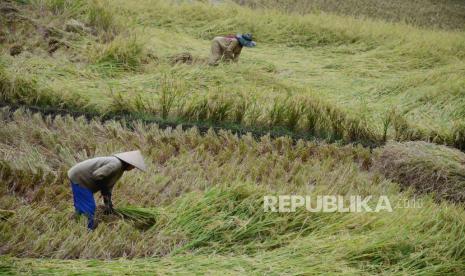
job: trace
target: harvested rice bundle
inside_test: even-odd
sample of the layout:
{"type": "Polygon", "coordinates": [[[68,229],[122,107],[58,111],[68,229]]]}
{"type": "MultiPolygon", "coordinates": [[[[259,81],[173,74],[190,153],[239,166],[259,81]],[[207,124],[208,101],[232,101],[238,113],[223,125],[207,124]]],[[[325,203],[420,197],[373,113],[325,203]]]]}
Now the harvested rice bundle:
{"type": "Polygon", "coordinates": [[[115,209],[115,214],[125,219],[131,220],[140,228],[149,228],[155,224],[160,214],[156,209],[135,207],[130,206],[128,207],[120,207],[115,209]]]}
{"type": "Polygon", "coordinates": [[[436,199],[441,200],[447,200],[455,202],[465,202],[465,153],[455,149],[440,145],[419,141],[401,143],[397,142],[391,142],[380,149],[378,154],[374,163],[374,167],[388,178],[398,182],[404,188],[412,187],[418,194],[433,193],[436,199]]]}
{"type": "Polygon", "coordinates": [[[123,219],[132,222],[136,228],[143,229],[147,229],[151,227],[156,223],[160,213],[159,211],[154,209],[129,206],[130,207],[123,207],[115,208],[113,213],[109,214],[105,214],[105,208],[102,204],[96,207],[95,220],[96,226],[102,222],[109,223],[113,223],[123,219]]]}

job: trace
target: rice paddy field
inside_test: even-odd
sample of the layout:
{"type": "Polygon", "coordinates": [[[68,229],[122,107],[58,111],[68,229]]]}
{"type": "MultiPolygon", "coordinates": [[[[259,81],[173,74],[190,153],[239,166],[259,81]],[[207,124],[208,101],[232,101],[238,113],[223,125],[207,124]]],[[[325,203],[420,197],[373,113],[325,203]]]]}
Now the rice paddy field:
{"type": "Polygon", "coordinates": [[[0,103],[0,274],[59,275],[206,274],[251,275],[465,275],[465,213],[463,204],[465,184],[465,145],[465,35],[451,23],[410,25],[375,14],[362,18],[349,12],[305,10],[299,15],[281,5],[262,6],[246,1],[100,1],[32,0],[0,3],[0,103]],[[72,196],[66,171],[80,160],[140,148],[148,166],[148,173],[126,172],[113,191],[117,213],[108,217],[97,209],[98,228],[89,233],[84,219],[73,220],[72,196]],[[291,213],[269,213],[262,208],[264,195],[324,195],[389,197],[393,212],[310,213],[303,208],[291,213]],[[243,50],[239,63],[207,66],[210,42],[214,36],[253,31],[258,47],[243,50]]]}

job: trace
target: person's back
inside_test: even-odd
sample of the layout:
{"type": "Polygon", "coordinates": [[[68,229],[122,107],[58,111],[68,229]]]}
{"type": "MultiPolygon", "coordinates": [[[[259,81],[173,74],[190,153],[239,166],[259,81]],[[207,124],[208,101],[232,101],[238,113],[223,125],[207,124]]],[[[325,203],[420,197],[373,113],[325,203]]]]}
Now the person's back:
{"type": "Polygon", "coordinates": [[[122,162],[118,158],[114,156],[108,156],[106,157],[97,157],[83,161],[73,166],[68,172],[68,178],[74,183],[89,189],[94,193],[100,190],[102,188],[97,186],[97,183],[101,182],[103,177],[105,179],[104,183],[108,188],[112,188],[117,180],[120,178],[124,171],[122,162]]]}

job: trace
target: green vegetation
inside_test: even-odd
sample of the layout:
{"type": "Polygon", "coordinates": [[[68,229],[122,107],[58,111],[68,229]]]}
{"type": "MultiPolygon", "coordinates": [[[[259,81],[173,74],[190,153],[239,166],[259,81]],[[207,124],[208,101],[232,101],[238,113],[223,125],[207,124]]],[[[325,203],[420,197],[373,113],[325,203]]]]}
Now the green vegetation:
{"type": "Polygon", "coordinates": [[[115,10],[111,6],[109,1],[103,0],[78,0],[74,1],[70,0],[30,0],[32,7],[36,13],[37,9],[44,13],[50,11],[53,15],[57,15],[60,17],[57,19],[63,23],[62,19],[75,18],[84,20],[88,26],[93,28],[101,34],[105,34],[106,39],[110,37],[118,32],[119,24],[116,22],[114,14],[115,10]]]}
{"type": "Polygon", "coordinates": [[[138,41],[136,36],[132,37],[123,37],[119,36],[107,44],[100,45],[95,49],[91,49],[90,55],[90,59],[94,61],[96,64],[105,69],[110,68],[112,71],[119,68],[126,70],[137,70],[140,66],[144,57],[144,49],[142,43],[138,41]]]}
{"type": "MultiPolygon", "coordinates": [[[[11,107],[26,106],[54,113],[52,117],[4,107],[0,112],[0,233],[0,273],[57,274],[65,273],[114,274],[151,273],[170,274],[195,272],[235,274],[456,275],[465,274],[465,212],[463,208],[463,154],[457,149],[465,149],[465,38],[462,31],[443,31],[317,12],[298,16],[273,9],[286,9],[274,2],[266,9],[245,7],[232,3],[209,4],[204,1],[101,1],[33,0],[0,2],[0,24],[0,104],[11,107]],[[77,221],[70,218],[73,208],[66,172],[74,163],[89,158],[137,148],[143,152],[148,164],[148,174],[126,173],[114,190],[117,213],[107,217],[98,212],[99,227],[93,232],[88,232],[83,218],[77,221]],[[393,213],[311,213],[303,209],[293,213],[264,213],[262,196],[275,194],[334,195],[388,196],[393,206],[393,213]],[[259,47],[244,50],[239,63],[210,67],[205,64],[211,37],[238,32],[254,32],[259,47]],[[403,208],[413,197],[421,201],[421,208],[403,208]],[[389,141],[373,153],[362,145],[378,146],[389,141]],[[200,126],[185,130],[177,124],[200,126]],[[68,117],[69,113],[88,117],[68,117]],[[241,137],[225,130],[237,131],[241,137]]],[[[434,25],[441,27],[455,24],[455,17],[434,25]]],[[[400,19],[416,7],[417,1],[392,21],[400,19]]],[[[328,1],[328,11],[353,15],[350,11],[332,10],[328,1]]],[[[423,25],[424,16],[420,13],[414,24],[423,25]]]]}
{"type": "MultiPolygon", "coordinates": [[[[79,110],[91,108],[101,113],[110,112],[157,117],[173,121],[206,122],[218,126],[230,124],[258,128],[280,128],[287,131],[326,139],[377,144],[385,139],[408,140],[426,140],[461,148],[465,148],[465,134],[463,120],[463,102],[465,43],[462,33],[426,30],[420,30],[407,26],[321,14],[311,14],[299,17],[272,11],[251,10],[230,4],[212,5],[197,2],[173,4],[162,1],[145,1],[136,3],[124,1],[113,3],[121,9],[113,11],[113,22],[124,22],[124,30],[110,41],[100,39],[101,35],[63,33],[63,38],[69,46],[60,48],[51,56],[37,49],[11,58],[4,49],[2,82],[33,83],[35,91],[47,91],[60,106],[73,106],[79,110]],[[240,63],[211,68],[202,63],[173,65],[170,59],[173,55],[188,51],[197,58],[206,58],[209,50],[209,39],[218,34],[234,33],[238,31],[253,31],[259,43],[259,48],[245,50],[240,63]]],[[[6,97],[8,102],[38,102],[37,92],[3,84],[2,87],[13,87],[17,96],[13,99],[6,97]]],[[[42,24],[60,29],[60,24],[73,16],[65,14],[52,21],[47,16],[36,19],[42,24]]],[[[20,36],[16,40],[27,45],[30,41],[20,36]]],[[[87,21],[85,14],[76,17],[87,21]]],[[[11,93],[3,88],[2,95],[11,93]]]]}
{"type": "Polygon", "coordinates": [[[51,257],[56,259],[42,260],[1,257],[2,269],[26,273],[98,273],[114,271],[121,274],[149,271],[176,273],[190,270],[265,273],[338,273],[352,275],[379,273],[440,274],[460,274],[465,272],[463,242],[465,212],[461,207],[446,203],[436,204],[429,196],[421,197],[422,208],[402,208],[411,195],[399,192],[396,185],[370,169],[371,152],[361,147],[332,145],[301,141],[294,145],[289,138],[270,139],[265,137],[258,141],[249,136],[238,137],[228,133],[199,135],[195,129],[184,132],[178,129],[161,130],[155,125],[148,126],[139,124],[131,131],[115,121],[99,122],[60,116],[54,118],[17,111],[12,113],[7,109],[1,109],[0,177],[2,182],[0,208],[16,209],[16,214],[0,224],[2,253],[22,257],[51,257]],[[128,147],[138,147],[145,153],[149,169],[147,174],[126,174],[114,191],[117,211],[128,219],[99,217],[99,227],[93,232],[87,232],[84,220],[76,221],[69,218],[73,211],[68,183],[64,175],[69,166],[78,160],[97,155],[104,155],[128,147]],[[314,195],[324,194],[389,196],[394,209],[393,213],[311,213],[302,209],[294,213],[264,213],[263,195],[290,193],[314,195]],[[111,261],[79,260],[56,260],[77,258],[125,258],[111,261]]]}

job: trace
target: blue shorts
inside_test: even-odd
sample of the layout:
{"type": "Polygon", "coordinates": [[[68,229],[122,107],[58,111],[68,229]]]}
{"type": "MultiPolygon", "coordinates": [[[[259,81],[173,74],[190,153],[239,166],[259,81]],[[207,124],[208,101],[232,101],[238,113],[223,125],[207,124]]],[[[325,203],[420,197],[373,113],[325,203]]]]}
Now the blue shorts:
{"type": "Polygon", "coordinates": [[[84,187],[82,187],[77,184],[71,182],[71,184],[75,209],[77,214],[85,214],[88,218],[88,228],[92,230],[94,227],[94,217],[96,206],[94,198],[92,191],[84,187]]]}

